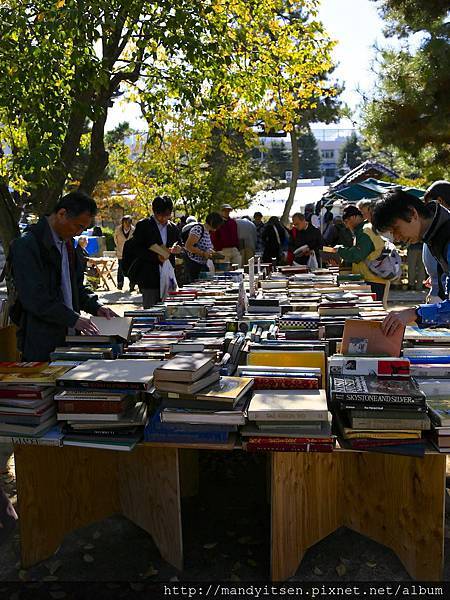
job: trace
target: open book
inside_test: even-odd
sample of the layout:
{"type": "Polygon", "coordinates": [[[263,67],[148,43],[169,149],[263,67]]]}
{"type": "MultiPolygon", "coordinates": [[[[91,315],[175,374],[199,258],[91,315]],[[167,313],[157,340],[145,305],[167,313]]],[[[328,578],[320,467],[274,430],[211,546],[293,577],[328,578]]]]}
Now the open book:
{"type": "Polygon", "coordinates": [[[161,256],[165,259],[167,259],[170,257],[170,253],[168,249],[164,246],[155,243],[150,246],[149,249],[157,254],[161,256]]]}

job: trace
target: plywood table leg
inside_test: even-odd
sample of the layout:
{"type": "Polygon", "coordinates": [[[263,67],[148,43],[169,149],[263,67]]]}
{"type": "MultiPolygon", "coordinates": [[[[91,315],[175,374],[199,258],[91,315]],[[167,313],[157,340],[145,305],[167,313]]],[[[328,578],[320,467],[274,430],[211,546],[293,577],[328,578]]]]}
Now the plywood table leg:
{"type": "Polygon", "coordinates": [[[119,480],[121,511],[125,516],[147,531],[151,535],[163,558],[180,570],[183,570],[183,557],[179,471],[178,448],[158,448],[142,445],[135,448],[131,453],[121,453],[119,464],[119,480]]]}
{"type": "Polygon", "coordinates": [[[199,451],[195,449],[181,448],[178,451],[179,455],[180,471],[180,478],[181,494],[182,498],[186,498],[196,496],[199,490],[199,451]]]}
{"type": "Polygon", "coordinates": [[[271,580],[284,580],[294,575],[307,549],[342,525],[342,506],[338,489],[342,475],[339,462],[332,453],[314,454],[310,453],[274,452],[272,456],[271,523],[271,580]]]}
{"type": "Polygon", "coordinates": [[[49,557],[58,547],[67,533],[118,512],[120,508],[117,480],[117,452],[70,447],[56,448],[41,446],[15,446],[15,454],[22,564],[25,569],[49,557]]]}
{"type": "Polygon", "coordinates": [[[412,577],[419,580],[438,580],[442,578],[444,553],[445,487],[446,459],[444,455],[428,454],[423,458],[418,458],[370,453],[342,453],[339,458],[344,461],[344,485],[342,491],[344,497],[345,515],[345,525],[391,548],[398,556],[412,577]]]}

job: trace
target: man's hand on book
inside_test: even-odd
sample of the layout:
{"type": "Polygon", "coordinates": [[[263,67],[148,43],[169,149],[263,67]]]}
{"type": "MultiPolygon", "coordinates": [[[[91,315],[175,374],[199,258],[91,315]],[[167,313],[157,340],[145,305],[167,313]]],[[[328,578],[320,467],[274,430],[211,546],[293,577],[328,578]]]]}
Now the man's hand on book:
{"type": "Polygon", "coordinates": [[[390,312],[384,319],[382,323],[382,330],[385,335],[388,336],[394,335],[399,328],[405,328],[406,325],[412,322],[415,322],[417,318],[416,309],[414,308],[402,309],[404,310],[394,311],[390,312]]]}
{"type": "MultiPolygon", "coordinates": [[[[77,331],[79,331],[85,335],[98,335],[100,332],[97,326],[88,318],[80,317],[75,324],[74,327],[77,331]]],[[[102,314],[98,316],[103,316],[102,314]]]]}
{"type": "Polygon", "coordinates": [[[109,308],[104,306],[103,306],[98,309],[97,314],[96,316],[103,317],[110,319],[115,317],[119,317],[119,315],[109,308]]]}

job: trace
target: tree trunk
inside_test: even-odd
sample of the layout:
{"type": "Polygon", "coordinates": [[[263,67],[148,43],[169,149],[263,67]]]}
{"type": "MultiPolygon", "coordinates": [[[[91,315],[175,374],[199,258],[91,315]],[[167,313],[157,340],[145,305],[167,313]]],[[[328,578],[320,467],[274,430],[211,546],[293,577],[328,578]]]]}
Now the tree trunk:
{"type": "Polygon", "coordinates": [[[290,185],[289,195],[284,208],[283,214],[280,221],[286,226],[289,224],[289,218],[296,192],[300,169],[300,164],[298,140],[295,128],[290,131],[290,135],[292,151],[292,177],[290,185]]]}
{"type": "Polygon", "coordinates": [[[109,155],[105,148],[104,139],[106,121],[108,112],[107,107],[102,107],[101,114],[93,124],[91,135],[91,149],[88,166],[80,184],[79,189],[89,195],[91,195],[97,183],[107,167],[109,160],[109,155]]]}

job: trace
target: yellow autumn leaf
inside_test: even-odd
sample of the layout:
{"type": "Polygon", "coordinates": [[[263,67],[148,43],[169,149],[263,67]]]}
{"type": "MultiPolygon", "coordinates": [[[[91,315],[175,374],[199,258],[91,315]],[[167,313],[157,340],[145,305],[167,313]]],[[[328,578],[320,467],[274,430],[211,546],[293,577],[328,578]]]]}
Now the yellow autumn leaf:
{"type": "Polygon", "coordinates": [[[58,0],[56,4],[56,8],[58,9],[63,7],[65,4],[65,0],[58,0]]]}

